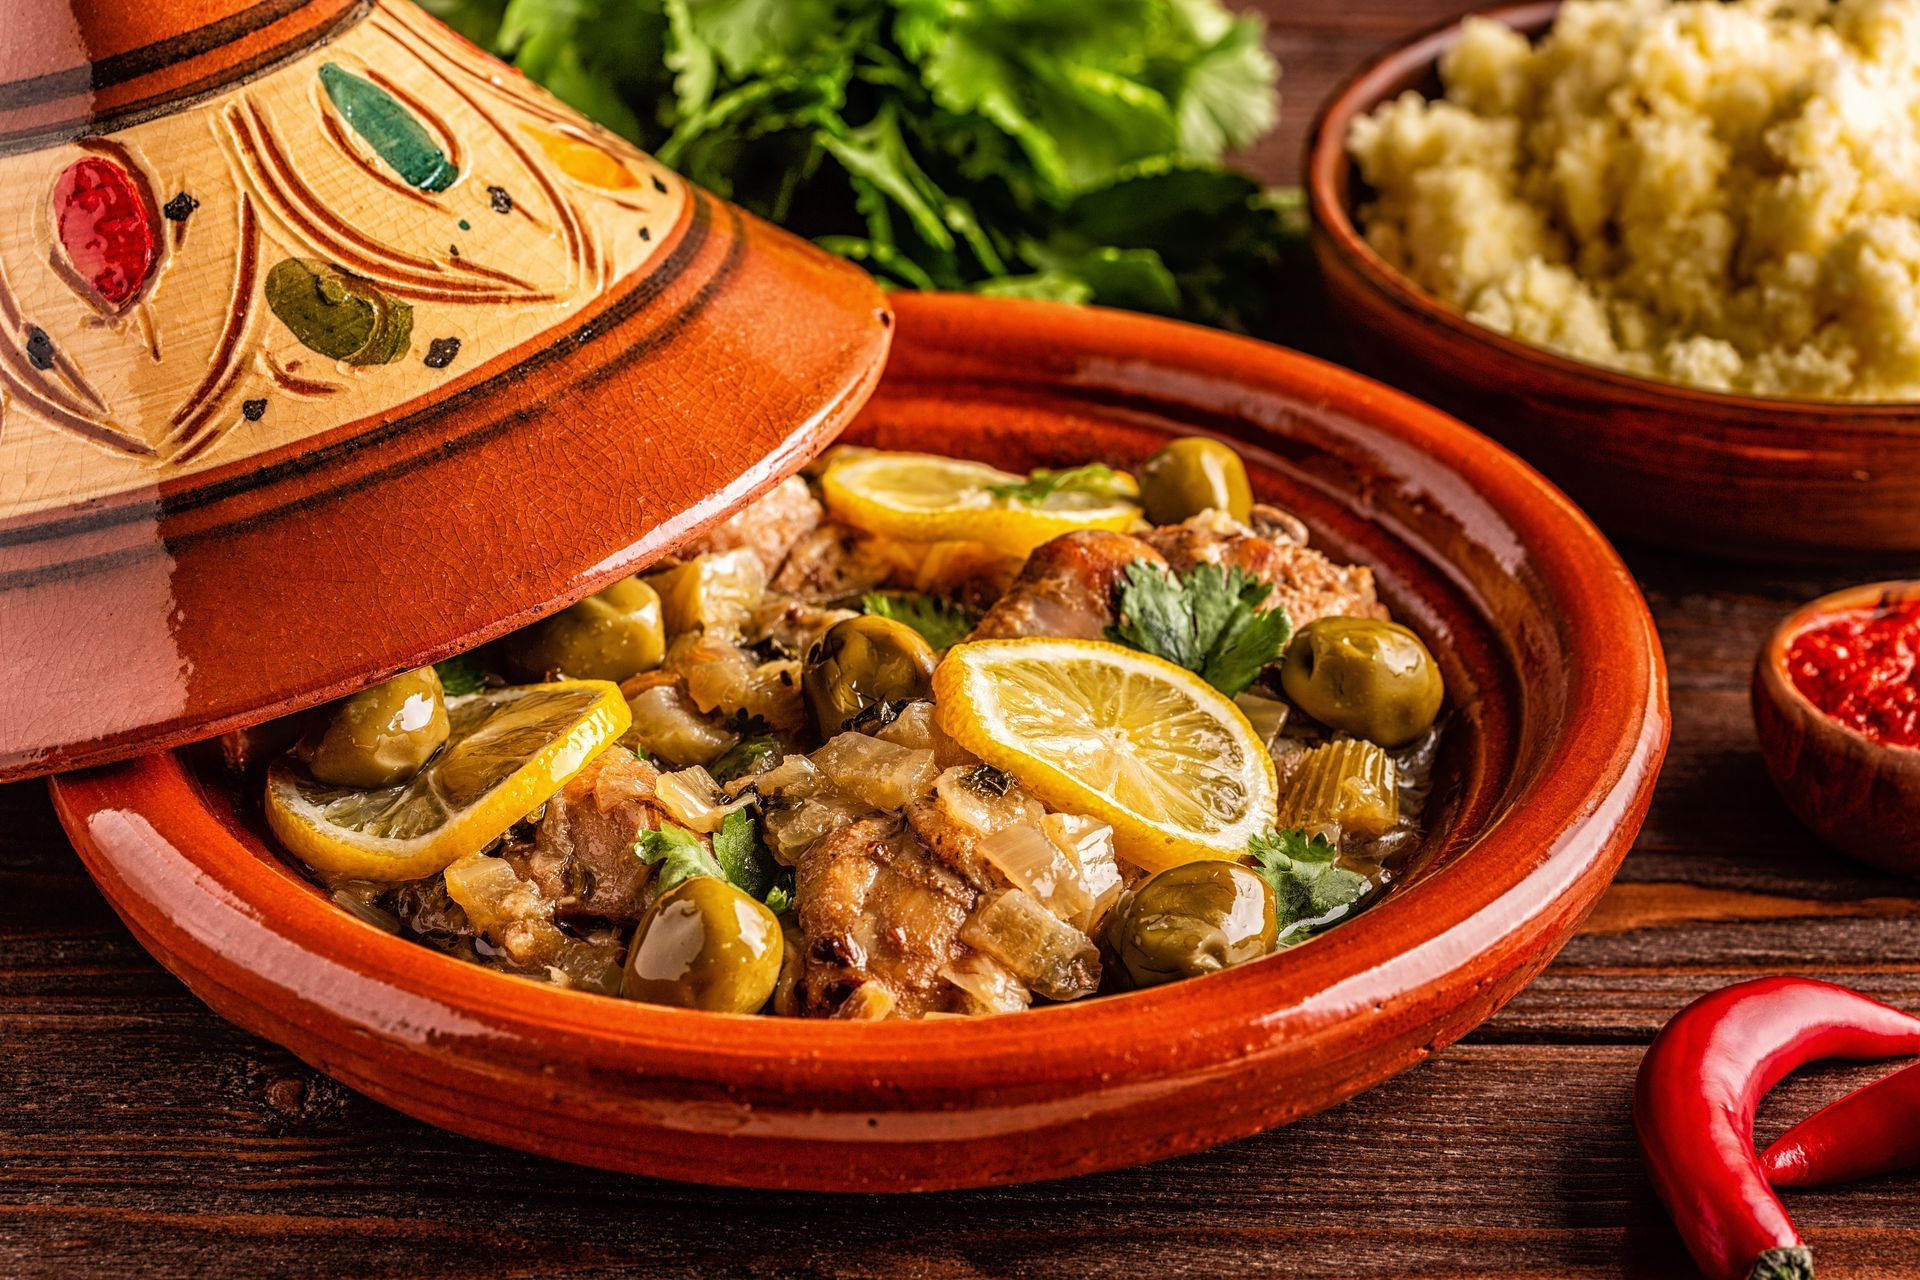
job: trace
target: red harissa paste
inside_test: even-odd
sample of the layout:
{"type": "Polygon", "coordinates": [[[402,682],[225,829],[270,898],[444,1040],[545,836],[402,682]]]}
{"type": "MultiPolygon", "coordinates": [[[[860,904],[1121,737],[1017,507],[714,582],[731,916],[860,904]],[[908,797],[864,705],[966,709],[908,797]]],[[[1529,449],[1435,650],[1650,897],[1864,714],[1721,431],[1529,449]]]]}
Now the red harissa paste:
{"type": "Polygon", "coordinates": [[[1881,743],[1920,749],[1920,600],[1839,615],[1799,633],[1791,642],[1786,655],[1786,672],[1793,685],[1825,714],[1881,743]]]}

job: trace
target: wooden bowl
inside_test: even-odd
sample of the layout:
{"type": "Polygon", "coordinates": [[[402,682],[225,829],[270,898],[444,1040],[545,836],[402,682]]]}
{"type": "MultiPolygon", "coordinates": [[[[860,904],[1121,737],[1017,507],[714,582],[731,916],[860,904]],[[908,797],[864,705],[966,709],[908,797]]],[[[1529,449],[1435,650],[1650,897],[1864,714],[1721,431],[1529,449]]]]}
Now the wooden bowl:
{"type": "Polygon", "coordinates": [[[1356,375],[1277,348],[1158,320],[1040,303],[901,295],[894,362],[848,439],[886,447],[939,448],[1019,469],[1099,458],[1133,464],[1177,430],[1217,433],[1245,451],[1258,493],[1296,509],[1332,556],[1370,561],[1390,604],[1440,655],[1451,703],[1427,845],[1415,866],[1364,916],[1284,954],[1177,986],[980,1020],[863,1024],[707,1015],[561,990],[478,968],[393,937],[338,909],[267,846],[249,798],[187,753],[161,754],[53,781],[58,811],[96,881],[142,943],[215,1009],[384,1103],[462,1133],[583,1163],[699,1182],[835,1190],[901,1190],[1009,1183],[1111,1168],[1194,1150],[1317,1112],[1417,1062],[1487,1018],[1551,958],[1605,887],[1643,819],[1668,733],[1663,659],[1646,607],[1622,563],[1580,512],[1512,455],[1435,411],[1356,375]]]}
{"type": "Polygon", "coordinates": [[[1756,662],[1752,693],[1754,721],[1766,767],[1792,812],[1827,845],[1854,858],[1898,875],[1920,875],[1920,750],[1881,743],[1824,713],[1795,686],[1785,670],[1788,651],[1797,635],[1837,615],[1920,598],[1920,581],[1893,581],[1853,587],[1821,597],[1795,611],[1771,633],[1756,662]]]}
{"type": "MultiPolygon", "coordinates": [[[[1315,253],[1342,329],[1367,365],[1504,441],[1543,468],[1609,530],[1677,547],[1751,558],[1920,550],[1920,404],[1827,402],[1724,394],[1646,379],[1578,361],[1485,329],[1408,279],[1370,248],[1353,221],[1365,192],[1344,147],[1353,121],[1406,90],[1438,94],[1437,59],[1461,37],[1457,20],[1396,46],[1355,72],[1323,107],[1311,133],[1305,173],[1315,253]]],[[[1551,2],[1492,8],[1483,14],[1531,35],[1545,31],[1557,7],[1551,2]]]]}

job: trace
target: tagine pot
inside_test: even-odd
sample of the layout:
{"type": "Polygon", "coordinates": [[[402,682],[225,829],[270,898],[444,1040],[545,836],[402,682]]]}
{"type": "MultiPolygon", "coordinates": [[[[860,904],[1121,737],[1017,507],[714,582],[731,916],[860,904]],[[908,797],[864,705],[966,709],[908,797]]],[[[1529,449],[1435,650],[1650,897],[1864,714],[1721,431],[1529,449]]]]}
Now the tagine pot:
{"type": "Polygon", "coordinates": [[[402,0],[21,1],[0,50],[0,524],[0,781],[126,757],[315,704],[503,633],[628,573],[804,464],[862,405],[885,359],[891,316],[865,274],[691,186],[402,0]]]}

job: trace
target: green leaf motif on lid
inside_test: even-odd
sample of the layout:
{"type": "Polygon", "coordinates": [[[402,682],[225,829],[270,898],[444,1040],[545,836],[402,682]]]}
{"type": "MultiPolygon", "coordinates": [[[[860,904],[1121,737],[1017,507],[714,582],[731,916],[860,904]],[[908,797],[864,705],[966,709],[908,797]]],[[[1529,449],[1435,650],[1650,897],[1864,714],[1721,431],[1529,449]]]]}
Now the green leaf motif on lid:
{"type": "Polygon", "coordinates": [[[422,191],[437,193],[446,190],[458,176],[458,170],[419,120],[387,90],[330,62],[322,65],[318,74],[330,100],[350,127],[408,184],[422,191]]]}
{"type": "Polygon", "coordinates": [[[413,319],[411,305],[387,297],[369,281],[319,260],[287,258],[276,264],[267,274],[265,290],[269,308],[309,350],[354,365],[380,365],[399,360],[409,350],[413,319]]]}

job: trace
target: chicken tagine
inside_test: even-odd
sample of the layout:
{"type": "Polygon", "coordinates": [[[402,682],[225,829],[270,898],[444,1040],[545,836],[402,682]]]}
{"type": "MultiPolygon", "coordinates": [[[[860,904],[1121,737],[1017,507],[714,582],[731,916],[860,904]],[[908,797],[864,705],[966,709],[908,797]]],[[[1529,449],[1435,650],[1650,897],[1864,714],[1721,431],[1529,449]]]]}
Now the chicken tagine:
{"type": "Polygon", "coordinates": [[[1254,501],[1241,459],[1223,443],[1177,438],[1131,474],[1097,464],[1018,475],[956,458],[839,447],[660,564],[482,649],[224,741],[230,767],[263,773],[265,817],[274,834],[347,911],[426,946],[514,975],[635,1000],[714,1011],[875,1019],[1000,1013],[1209,974],[1289,946],[1357,911],[1417,843],[1444,693],[1435,658],[1378,600],[1369,568],[1332,563],[1291,513],[1254,501]]]}

